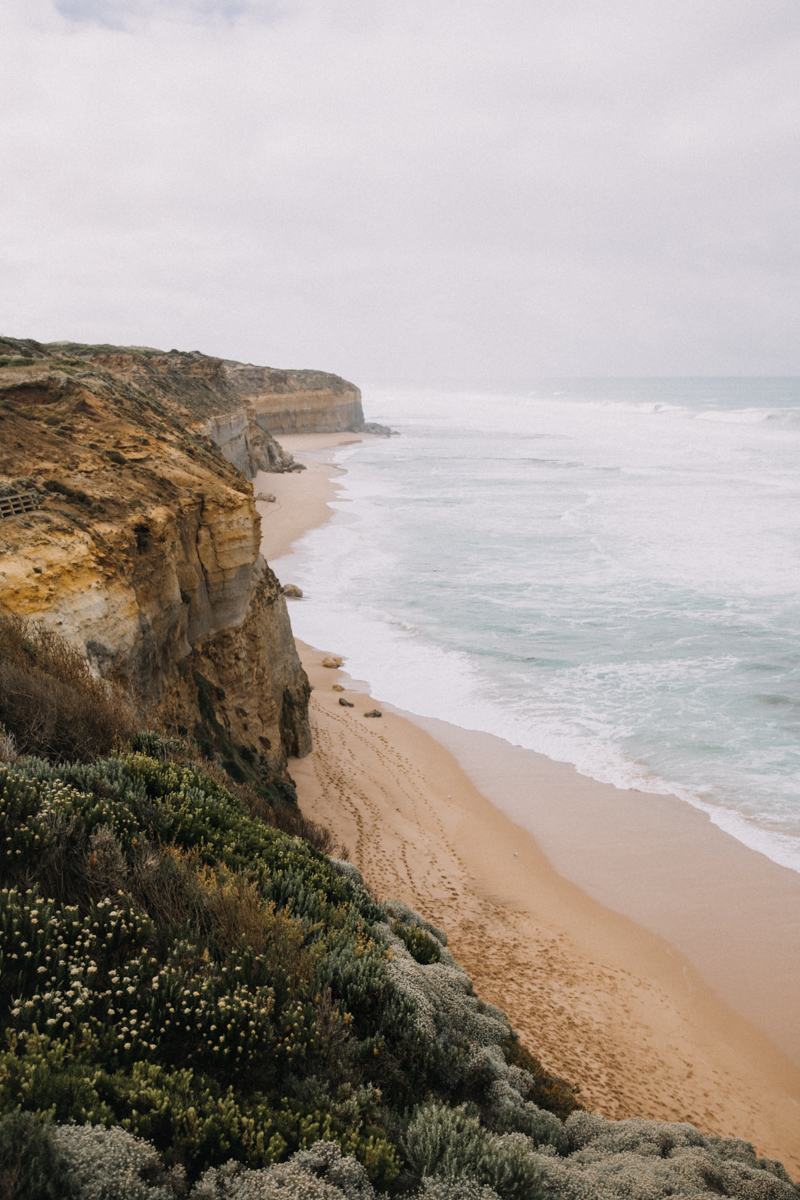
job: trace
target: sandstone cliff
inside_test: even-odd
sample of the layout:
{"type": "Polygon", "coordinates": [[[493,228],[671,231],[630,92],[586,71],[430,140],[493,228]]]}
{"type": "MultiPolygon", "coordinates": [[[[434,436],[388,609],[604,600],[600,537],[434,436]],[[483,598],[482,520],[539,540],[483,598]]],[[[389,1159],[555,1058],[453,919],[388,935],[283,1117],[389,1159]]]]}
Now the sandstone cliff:
{"type": "Polygon", "coordinates": [[[292,466],[248,428],[248,416],[210,412],[215,402],[209,379],[225,365],[199,356],[183,356],[166,371],[156,368],[157,389],[125,352],[45,346],[0,340],[0,425],[0,492],[14,496],[26,491],[32,510],[0,519],[0,607],[47,623],[85,651],[100,673],[128,672],[141,694],[181,731],[190,729],[238,775],[283,776],[288,754],[302,755],[310,749],[307,709],[308,683],[297,656],[279,583],[259,554],[260,522],[248,481],[203,434],[214,419],[242,469],[263,466],[263,455],[277,454],[278,470],[292,466]],[[170,390],[184,366],[190,379],[170,390]]]}
{"type": "Polygon", "coordinates": [[[335,375],[313,370],[281,370],[212,357],[196,352],[160,351],[145,347],[90,346],[66,342],[49,344],[0,339],[0,354],[91,363],[119,376],[149,395],[172,404],[179,403],[196,423],[247,476],[252,477],[257,470],[292,470],[292,458],[283,455],[271,435],[316,431],[327,432],[362,429],[364,421],[359,388],[335,375]]]}

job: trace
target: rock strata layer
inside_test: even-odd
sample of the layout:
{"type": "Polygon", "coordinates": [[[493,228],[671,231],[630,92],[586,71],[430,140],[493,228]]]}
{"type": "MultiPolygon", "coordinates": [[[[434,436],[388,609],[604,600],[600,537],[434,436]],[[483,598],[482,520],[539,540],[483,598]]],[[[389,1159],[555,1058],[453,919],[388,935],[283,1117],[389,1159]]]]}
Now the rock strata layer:
{"type": "MultiPolygon", "coordinates": [[[[0,339],[0,433],[0,489],[9,495],[32,494],[36,506],[0,519],[0,609],[44,622],[86,653],[100,675],[127,674],[146,703],[176,729],[192,731],[236,773],[284,777],[288,755],[303,755],[311,748],[307,714],[308,682],[296,653],[281,585],[260,555],[260,522],[251,487],[241,472],[264,468],[262,454],[291,470],[291,461],[254,421],[254,438],[232,412],[211,413],[214,373],[225,375],[226,364],[199,356],[156,356],[171,368],[142,369],[136,354],[104,348],[50,346],[0,339]],[[206,434],[211,418],[232,431],[226,445],[234,466],[206,434]]],[[[230,396],[217,397],[220,410],[230,396]]]]}

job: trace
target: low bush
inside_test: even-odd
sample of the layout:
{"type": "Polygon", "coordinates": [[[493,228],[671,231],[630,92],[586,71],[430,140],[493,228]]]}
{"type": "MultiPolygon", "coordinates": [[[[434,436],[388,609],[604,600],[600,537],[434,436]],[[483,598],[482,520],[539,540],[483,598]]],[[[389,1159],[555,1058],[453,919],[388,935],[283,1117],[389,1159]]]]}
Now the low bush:
{"type": "Polygon", "coordinates": [[[95,507],[95,501],[86,493],[80,489],[76,489],[55,479],[48,479],[42,485],[45,490],[54,494],[60,495],[74,503],[80,504],[91,508],[95,507]]]}
{"type": "Polygon", "coordinates": [[[72,1179],[76,1200],[159,1200],[172,1200],[184,1194],[184,1176],[180,1169],[168,1172],[164,1168],[153,1146],[118,1127],[109,1128],[87,1125],[68,1125],[55,1128],[53,1136],[54,1144],[61,1151],[72,1179]]]}
{"type": "Polygon", "coordinates": [[[502,1200],[537,1200],[544,1195],[541,1172],[531,1153],[531,1145],[522,1134],[499,1136],[488,1131],[465,1105],[454,1108],[438,1103],[429,1103],[419,1107],[408,1127],[404,1142],[407,1160],[416,1178],[437,1177],[450,1180],[469,1179],[476,1183],[489,1185],[502,1200]]]}
{"type": "Polygon", "coordinates": [[[19,618],[0,614],[0,719],[7,734],[13,735],[18,755],[36,755],[56,761],[87,761],[126,743],[135,732],[136,722],[130,703],[120,688],[93,676],[83,655],[44,627],[19,618]]]}
{"type": "Polygon", "coordinates": [[[416,1195],[419,1200],[499,1200],[498,1193],[488,1186],[466,1178],[452,1179],[447,1179],[440,1177],[428,1177],[422,1181],[422,1186],[416,1195]]]}
{"type": "Polygon", "coordinates": [[[530,1078],[531,1084],[526,1098],[538,1107],[553,1113],[563,1121],[573,1112],[581,1108],[574,1086],[548,1071],[536,1057],[513,1036],[507,1039],[503,1045],[503,1051],[508,1063],[525,1071],[530,1078]]]}
{"type": "Polygon", "coordinates": [[[75,1184],[67,1157],[60,1148],[51,1122],[38,1120],[31,1112],[12,1111],[0,1119],[0,1197],[4,1200],[70,1200],[77,1199],[75,1184]]]}
{"type": "Polygon", "coordinates": [[[418,925],[414,924],[407,926],[395,920],[391,929],[401,938],[409,952],[416,962],[425,965],[440,962],[440,948],[436,940],[418,925]]]}
{"type": "Polygon", "coordinates": [[[291,1197],[295,1200],[375,1200],[375,1193],[365,1168],[350,1156],[343,1156],[338,1144],[328,1141],[319,1141],[311,1149],[296,1153],[289,1162],[261,1170],[249,1170],[233,1162],[205,1174],[192,1193],[192,1200],[282,1200],[291,1197]]]}
{"type": "Polygon", "coordinates": [[[266,824],[291,835],[301,837],[327,855],[333,850],[334,840],[330,830],[306,818],[297,807],[295,790],[290,782],[277,778],[270,780],[268,784],[252,781],[237,781],[219,767],[215,759],[203,757],[197,744],[192,745],[175,736],[167,736],[148,730],[136,734],[131,743],[131,749],[156,759],[186,765],[197,765],[198,757],[202,757],[202,770],[239,800],[246,811],[266,824]]]}

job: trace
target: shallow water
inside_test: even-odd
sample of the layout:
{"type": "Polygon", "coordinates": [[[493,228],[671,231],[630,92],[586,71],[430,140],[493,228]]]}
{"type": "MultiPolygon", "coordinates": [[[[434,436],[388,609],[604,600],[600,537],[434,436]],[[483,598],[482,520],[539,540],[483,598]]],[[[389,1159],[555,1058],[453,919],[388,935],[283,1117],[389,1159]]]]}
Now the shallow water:
{"type": "Polygon", "coordinates": [[[673,792],[711,812],[714,821],[776,860],[800,870],[800,380],[548,380],[518,393],[364,392],[366,415],[400,430],[402,436],[343,447],[336,458],[347,470],[335,518],[303,539],[292,558],[291,576],[308,597],[291,609],[296,634],[309,642],[345,655],[350,673],[369,682],[375,695],[410,710],[496,734],[565,762],[604,782],[654,792],[673,792]]]}

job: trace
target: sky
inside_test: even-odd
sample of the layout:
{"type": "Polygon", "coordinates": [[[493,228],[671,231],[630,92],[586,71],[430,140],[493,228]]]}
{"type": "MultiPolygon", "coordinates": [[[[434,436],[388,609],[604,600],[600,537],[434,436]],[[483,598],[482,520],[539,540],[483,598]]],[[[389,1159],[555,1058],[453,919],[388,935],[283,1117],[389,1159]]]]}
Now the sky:
{"type": "Polygon", "coordinates": [[[795,0],[358,0],[5,0],[0,7],[0,333],[11,336],[176,347],[281,367],[316,367],[364,384],[511,386],[546,375],[800,375],[800,7],[795,0]]]}

